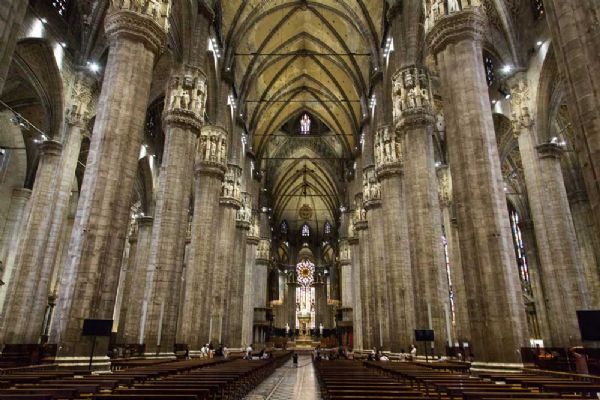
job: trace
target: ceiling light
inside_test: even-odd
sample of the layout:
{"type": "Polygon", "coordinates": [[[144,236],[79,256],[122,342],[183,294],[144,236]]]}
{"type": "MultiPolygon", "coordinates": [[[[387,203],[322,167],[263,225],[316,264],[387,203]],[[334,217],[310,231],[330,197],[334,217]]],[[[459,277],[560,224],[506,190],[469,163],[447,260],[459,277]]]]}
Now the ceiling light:
{"type": "Polygon", "coordinates": [[[536,44],[538,46],[540,46],[544,43],[541,41],[537,41],[536,44]]]}
{"type": "Polygon", "coordinates": [[[59,44],[62,48],[66,48],[66,46],[67,46],[65,42],[60,42],[59,44]]]}
{"type": "Polygon", "coordinates": [[[502,67],[502,72],[506,74],[511,72],[512,70],[512,66],[510,65],[506,65],[502,67]]]}
{"type": "Polygon", "coordinates": [[[100,70],[100,66],[97,63],[93,62],[88,62],[88,68],[90,71],[95,73],[99,71],[100,70]]]}
{"type": "Polygon", "coordinates": [[[44,24],[46,24],[48,22],[46,18],[40,18],[40,21],[44,24]]]}

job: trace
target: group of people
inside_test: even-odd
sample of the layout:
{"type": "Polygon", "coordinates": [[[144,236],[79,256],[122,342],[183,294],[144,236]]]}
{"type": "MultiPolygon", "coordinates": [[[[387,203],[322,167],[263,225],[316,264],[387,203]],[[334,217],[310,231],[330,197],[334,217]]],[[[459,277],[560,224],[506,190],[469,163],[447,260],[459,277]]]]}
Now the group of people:
{"type": "Polygon", "coordinates": [[[247,360],[251,360],[255,359],[264,360],[268,359],[271,357],[271,353],[267,352],[265,348],[263,347],[256,358],[253,353],[254,352],[253,348],[251,344],[249,344],[246,348],[244,357],[243,358],[247,360]]]}
{"type": "MultiPolygon", "coordinates": [[[[382,350],[377,348],[373,348],[367,357],[367,360],[372,361],[390,361],[390,358],[384,354],[382,350]]],[[[411,343],[408,354],[402,348],[400,352],[402,358],[407,361],[412,361],[416,360],[417,354],[417,349],[415,345],[411,343]]]]}
{"type": "Polygon", "coordinates": [[[202,347],[200,351],[200,358],[208,358],[221,357],[228,358],[228,351],[227,347],[221,344],[215,349],[211,341],[202,347]]]}

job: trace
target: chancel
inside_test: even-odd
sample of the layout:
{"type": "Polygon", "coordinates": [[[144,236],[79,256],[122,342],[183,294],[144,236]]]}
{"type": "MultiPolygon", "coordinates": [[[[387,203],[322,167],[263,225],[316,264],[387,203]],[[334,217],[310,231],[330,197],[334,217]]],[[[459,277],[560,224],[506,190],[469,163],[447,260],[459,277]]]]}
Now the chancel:
{"type": "Polygon", "coordinates": [[[516,383],[495,398],[567,393],[591,396],[600,364],[600,73],[600,0],[1,0],[0,11],[0,396],[45,395],[57,398],[138,396],[142,398],[320,398],[377,398],[414,397],[471,395],[445,385],[411,385],[426,371],[457,379],[468,376],[478,393],[488,390],[482,371],[526,375],[543,386],[516,383]],[[93,384],[98,372],[126,377],[114,384],[93,384]],[[69,379],[90,391],[70,392],[69,379]]]}

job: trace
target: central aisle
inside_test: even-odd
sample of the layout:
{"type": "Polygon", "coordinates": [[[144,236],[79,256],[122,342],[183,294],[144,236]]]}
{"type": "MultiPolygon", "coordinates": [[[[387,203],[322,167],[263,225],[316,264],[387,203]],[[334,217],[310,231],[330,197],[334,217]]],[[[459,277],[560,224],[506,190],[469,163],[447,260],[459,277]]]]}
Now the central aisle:
{"type": "Polygon", "coordinates": [[[245,400],[318,400],[321,398],[316,375],[311,361],[311,357],[306,355],[300,355],[298,361],[299,368],[294,368],[291,360],[280,367],[268,378],[246,396],[245,400]]]}

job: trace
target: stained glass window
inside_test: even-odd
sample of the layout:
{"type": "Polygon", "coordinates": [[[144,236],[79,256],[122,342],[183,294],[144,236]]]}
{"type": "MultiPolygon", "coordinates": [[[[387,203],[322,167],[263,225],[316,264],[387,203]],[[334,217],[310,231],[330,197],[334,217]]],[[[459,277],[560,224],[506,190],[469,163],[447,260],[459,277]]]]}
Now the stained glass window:
{"type": "Polygon", "coordinates": [[[332,228],[331,224],[328,222],[326,222],[324,226],[324,233],[327,235],[331,234],[332,228]]]}
{"type": "Polygon", "coordinates": [[[488,85],[488,86],[492,86],[494,84],[495,78],[494,66],[492,58],[488,55],[484,55],[484,63],[486,74],[486,78],[488,85]]]}
{"type": "Polygon", "coordinates": [[[68,2],[68,0],[52,0],[52,4],[61,16],[65,16],[67,8],[68,2]]]}
{"type": "Polygon", "coordinates": [[[522,233],[519,225],[520,219],[518,214],[515,209],[509,208],[510,216],[511,228],[517,261],[517,263],[519,270],[519,276],[524,290],[530,292],[530,280],[527,260],[525,252],[525,247],[522,238],[522,233]]]}
{"type": "Polygon", "coordinates": [[[306,114],[304,114],[300,121],[300,133],[305,135],[310,133],[310,128],[311,122],[310,117],[306,114]]]}
{"type": "Polygon", "coordinates": [[[304,224],[301,229],[301,236],[304,237],[309,237],[310,235],[310,226],[309,228],[308,224],[304,224]]]}
{"type": "MultiPolygon", "coordinates": [[[[310,260],[303,260],[296,265],[297,281],[299,285],[296,291],[296,317],[300,314],[310,313],[311,319],[310,328],[314,330],[316,321],[315,293],[315,289],[312,285],[314,281],[315,266],[310,260]]],[[[300,326],[298,319],[296,319],[296,326],[300,326]]]]}
{"type": "Polygon", "coordinates": [[[532,4],[534,19],[538,20],[544,17],[545,15],[545,11],[544,7],[543,0],[532,0],[532,4]]]}

